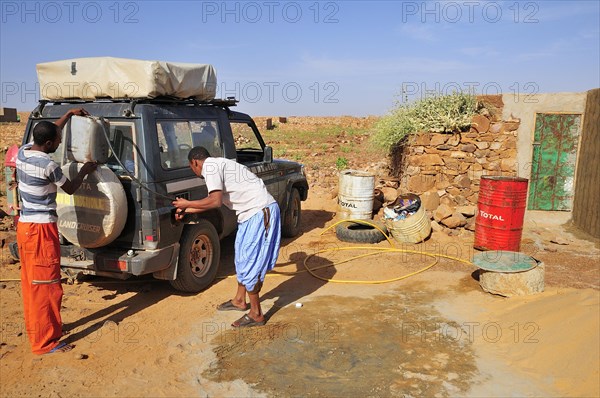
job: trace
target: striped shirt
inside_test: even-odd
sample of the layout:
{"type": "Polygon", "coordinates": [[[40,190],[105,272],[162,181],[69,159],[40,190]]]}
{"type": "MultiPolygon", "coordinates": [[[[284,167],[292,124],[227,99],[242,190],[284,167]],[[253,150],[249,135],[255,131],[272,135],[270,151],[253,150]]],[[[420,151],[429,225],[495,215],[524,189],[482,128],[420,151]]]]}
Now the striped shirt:
{"type": "Polygon", "coordinates": [[[48,154],[43,152],[29,149],[34,145],[30,143],[20,148],[17,158],[16,164],[17,170],[18,188],[21,199],[21,210],[19,222],[44,223],[51,223],[57,221],[56,204],[57,186],[62,186],[67,180],[58,164],[52,160],[48,154]]]}

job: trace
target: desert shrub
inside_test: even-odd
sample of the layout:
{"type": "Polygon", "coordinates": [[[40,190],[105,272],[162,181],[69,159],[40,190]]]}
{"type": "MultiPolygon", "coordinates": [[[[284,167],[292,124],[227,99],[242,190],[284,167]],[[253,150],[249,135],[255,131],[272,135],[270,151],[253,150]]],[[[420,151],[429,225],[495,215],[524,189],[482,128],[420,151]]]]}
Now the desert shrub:
{"type": "Polygon", "coordinates": [[[338,157],[336,161],[336,168],[339,170],[347,169],[349,164],[348,159],[344,157],[338,157]]]}
{"type": "Polygon", "coordinates": [[[388,114],[379,120],[375,127],[375,133],[372,141],[377,145],[389,150],[403,140],[406,136],[420,131],[435,132],[441,133],[446,132],[462,131],[470,127],[472,116],[477,112],[478,104],[474,95],[460,92],[445,96],[434,96],[422,99],[407,105],[399,105],[388,114]]]}

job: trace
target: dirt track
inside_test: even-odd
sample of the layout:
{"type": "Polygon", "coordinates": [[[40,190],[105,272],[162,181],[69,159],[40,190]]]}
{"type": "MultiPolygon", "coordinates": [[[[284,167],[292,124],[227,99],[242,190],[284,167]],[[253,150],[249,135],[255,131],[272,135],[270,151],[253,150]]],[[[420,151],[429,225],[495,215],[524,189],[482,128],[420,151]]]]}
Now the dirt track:
{"type": "MultiPolygon", "coordinates": [[[[32,356],[24,331],[19,282],[3,281],[0,285],[0,364],[1,396],[459,396],[598,396],[600,311],[598,246],[561,226],[534,221],[527,222],[523,241],[526,248],[546,265],[546,292],[535,296],[505,299],[482,292],[473,274],[476,268],[444,259],[430,270],[406,280],[378,285],[330,283],[304,273],[304,258],[324,248],[346,247],[330,233],[319,235],[335,218],[336,204],[325,182],[314,185],[303,213],[303,235],[283,242],[276,271],[296,273],[290,276],[272,275],[266,279],[262,304],[269,318],[266,327],[233,331],[228,325],[243,313],[214,311],[217,304],[230,298],[235,289],[231,236],[223,242],[220,277],[208,290],[196,295],[183,295],[171,289],[167,283],[145,278],[122,281],[90,278],[76,285],[64,285],[63,319],[70,334],[67,339],[77,346],[72,353],[32,356]],[[569,245],[553,244],[559,236],[569,245]]],[[[387,280],[417,270],[432,262],[427,256],[385,253],[317,271],[322,277],[349,280],[387,280]]],[[[467,259],[473,254],[471,234],[453,238],[435,232],[430,240],[412,249],[455,255],[467,259]]],[[[335,251],[314,256],[310,265],[333,264],[354,253],[335,251]]],[[[7,250],[3,248],[0,280],[19,277],[19,264],[9,264],[7,250]]],[[[12,233],[3,231],[1,238],[12,239],[12,233]]]]}

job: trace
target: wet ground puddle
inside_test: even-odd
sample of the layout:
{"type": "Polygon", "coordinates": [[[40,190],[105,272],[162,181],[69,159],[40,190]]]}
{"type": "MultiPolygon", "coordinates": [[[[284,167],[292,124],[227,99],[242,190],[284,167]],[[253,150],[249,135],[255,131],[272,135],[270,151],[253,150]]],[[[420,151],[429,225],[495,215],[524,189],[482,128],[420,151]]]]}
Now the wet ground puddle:
{"type": "Polygon", "coordinates": [[[211,381],[223,382],[241,379],[257,390],[273,396],[452,396],[465,392],[476,374],[475,358],[469,340],[461,337],[459,325],[445,319],[434,309],[432,293],[428,291],[402,291],[371,298],[319,297],[305,303],[302,308],[285,308],[277,312],[273,320],[263,327],[226,331],[216,336],[212,341],[217,359],[202,375],[211,381]]]}

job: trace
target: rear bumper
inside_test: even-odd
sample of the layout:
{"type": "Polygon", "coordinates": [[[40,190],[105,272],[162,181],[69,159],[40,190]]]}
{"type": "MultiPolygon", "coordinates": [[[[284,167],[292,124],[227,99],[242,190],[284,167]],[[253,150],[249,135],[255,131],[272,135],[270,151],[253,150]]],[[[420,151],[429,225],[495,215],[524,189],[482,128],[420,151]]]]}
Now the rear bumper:
{"type": "Polygon", "coordinates": [[[171,269],[176,269],[179,251],[179,243],[165,248],[154,250],[141,250],[129,251],[125,249],[85,249],[75,246],[61,246],[61,268],[75,270],[88,274],[124,279],[132,275],[138,276],[154,273],[161,279],[170,279],[175,277],[174,272],[166,272],[171,269]]]}

